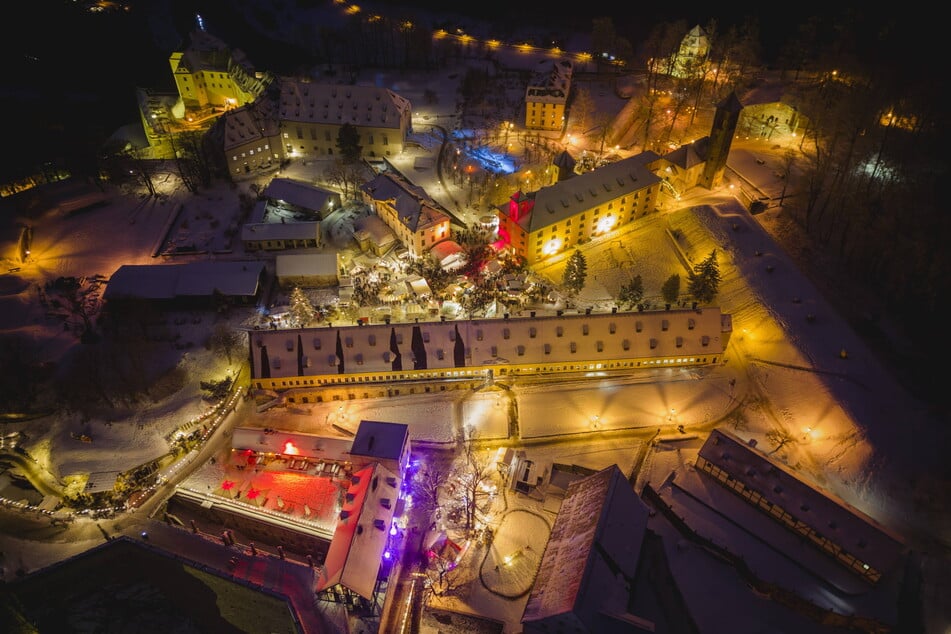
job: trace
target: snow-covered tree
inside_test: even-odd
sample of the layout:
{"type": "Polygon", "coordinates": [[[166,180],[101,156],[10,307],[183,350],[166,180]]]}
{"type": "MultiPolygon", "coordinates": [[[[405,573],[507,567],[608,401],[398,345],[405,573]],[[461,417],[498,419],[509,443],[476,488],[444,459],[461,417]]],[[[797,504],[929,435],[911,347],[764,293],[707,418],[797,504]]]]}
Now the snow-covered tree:
{"type": "Polygon", "coordinates": [[[695,266],[689,277],[688,289],[690,294],[698,303],[710,303],[717,295],[721,278],[715,248],[704,260],[695,266]]]}
{"type": "Polygon", "coordinates": [[[360,140],[360,134],[356,127],[349,123],[345,123],[339,128],[336,143],[337,147],[345,164],[353,164],[358,162],[362,154],[362,147],[359,142],[360,140]]]}
{"type": "Polygon", "coordinates": [[[644,295],[644,287],[641,275],[635,275],[628,284],[622,285],[619,291],[618,297],[618,301],[622,308],[629,309],[640,303],[644,295]]]}
{"type": "Polygon", "coordinates": [[[569,295],[573,297],[579,293],[583,288],[585,284],[587,273],[587,265],[585,257],[579,250],[575,249],[569,257],[567,261],[563,276],[562,283],[569,295]]]}
{"type": "Polygon", "coordinates": [[[662,296],[666,304],[670,305],[676,303],[680,295],[681,279],[679,274],[673,274],[666,280],[662,286],[661,291],[662,296]]]}
{"type": "Polygon", "coordinates": [[[477,521],[487,510],[486,506],[490,499],[485,486],[492,481],[494,470],[494,463],[487,454],[478,452],[471,442],[471,428],[466,427],[462,459],[452,470],[449,480],[455,491],[449,504],[459,504],[465,532],[470,534],[476,529],[477,521]]]}

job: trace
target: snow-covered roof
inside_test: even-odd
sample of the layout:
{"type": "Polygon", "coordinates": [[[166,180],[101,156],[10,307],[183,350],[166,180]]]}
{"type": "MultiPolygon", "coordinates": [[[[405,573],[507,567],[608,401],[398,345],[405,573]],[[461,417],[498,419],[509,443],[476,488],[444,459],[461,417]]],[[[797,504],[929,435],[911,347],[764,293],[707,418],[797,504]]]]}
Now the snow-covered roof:
{"type": "Polygon", "coordinates": [[[409,428],[407,424],[362,420],[354,437],[351,454],[384,460],[392,460],[400,463],[408,448],[409,438],[409,428]]]}
{"type": "Polygon", "coordinates": [[[551,69],[547,72],[538,73],[531,79],[526,89],[526,101],[542,103],[565,103],[570,89],[573,67],[569,60],[557,60],[552,63],[551,69]]]}
{"type": "Polygon", "coordinates": [[[657,159],[658,155],[652,152],[645,152],[610,164],[541,189],[535,193],[535,203],[532,211],[527,218],[527,231],[534,232],[598,206],[600,204],[633,194],[660,182],[661,178],[657,176],[648,169],[648,163],[657,159]]]}
{"type": "Polygon", "coordinates": [[[867,564],[877,572],[890,571],[901,559],[904,548],[903,539],[882,526],[873,519],[832,494],[808,483],[782,463],[773,460],[728,431],[714,428],[699,452],[700,458],[716,466],[748,490],[754,490],[778,512],[784,511],[794,516],[793,521],[813,530],[819,538],[833,541],[839,548],[857,561],[856,566],[867,564]]]}
{"type": "MultiPolygon", "coordinates": [[[[266,98],[260,98],[249,104],[223,113],[215,123],[216,133],[222,135],[222,148],[225,153],[237,148],[252,144],[260,144],[269,143],[268,139],[277,138],[279,133],[279,125],[274,113],[273,101],[266,98]]],[[[266,148],[262,145],[261,150],[267,154],[273,153],[275,148],[266,148]]]]}
{"type": "Polygon", "coordinates": [[[436,321],[280,330],[264,330],[251,332],[253,377],[278,379],[283,377],[392,372],[398,359],[403,369],[442,369],[499,364],[548,364],[570,360],[594,364],[628,359],[630,367],[653,367],[651,359],[712,359],[723,352],[732,327],[730,315],[722,315],[718,307],[695,310],[601,313],[480,320],[436,321]],[[299,359],[303,359],[303,373],[298,374],[299,359]]]}
{"type": "Polygon", "coordinates": [[[195,72],[202,71],[227,72],[231,55],[230,49],[224,41],[202,29],[195,29],[190,32],[187,47],[181,56],[173,66],[173,72],[195,72]]]}
{"type": "Polygon", "coordinates": [[[85,493],[96,493],[113,491],[118,477],[123,472],[119,471],[102,471],[89,474],[85,489],[85,493]]]}
{"type": "Polygon", "coordinates": [[[275,431],[275,433],[267,433],[261,428],[236,427],[233,432],[231,444],[235,450],[251,449],[256,452],[293,455],[318,459],[347,460],[352,444],[352,439],[347,437],[334,437],[283,431],[275,431]]]}
{"type": "Polygon", "coordinates": [[[367,127],[400,129],[409,115],[411,107],[409,101],[388,89],[379,87],[314,83],[310,81],[285,77],[281,79],[281,89],[279,109],[281,121],[339,126],[349,123],[357,127],[367,127]]]}
{"type": "Polygon", "coordinates": [[[309,253],[305,254],[284,254],[276,256],[276,274],[278,278],[293,276],[336,276],[337,272],[338,257],[336,253],[309,253]]]}
{"type": "Polygon", "coordinates": [[[397,239],[395,234],[391,228],[378,216],[373,214],[354,220],[355,232],[355,238],[360,239],[366,237],[375,243],[382,246],[392,243],[397,239]]]}
{"type": "Polygon", "coordinates": [[[384,201],[395,209],[400,222],[414,232],[447,221],[449,217],[438,203],[432,200],[423,188],[408,182],[395,173],[388,171],[376,175],[373,179],[359,187],[368,201],[384,201]]]}
{"type": "Polygon", "coordinates": [[[461,246],[456,242],[452,240],[443,240],[435,245],[430,249],[430,253],[438,262],[442,263],[448,258],[458,256],[463,250],[461,246]]]}
{"type": "Polygon", "coordinates": [[[216,293],[232,297],[253,297],[258,293],[260,281],[265,269],[265,263],[257,261],[199,261],[184,264],[170,265],[123,265],[111,276],[104,293],[105,299],[129,298],[152,299],[171,299],[185,297],[211,296],[216,293]]]}
{"type": "Polygon", "coordinates": [[[340,203],[340,195],[333,191],[302,181],[286,178],[273,178],[263,191],[262,195],[271,200],[285,202],[300,208],[317,211],[331,208],[335,205],[339,207],[340,203]]]}
{"type": "Polygon", "coordinates": [[[709,144],[709,137],[705,137],[694,142],[682,145],[676,149],[664,155],[661,160],[666,161],[682,169],[689,169],[705,162],[706,158],[706,151],[709,144]]]}
{"type": "Polygon", "coordinates": [[[351,477],[351,482],[346,492],[340,515],[328,553],[318,575],[315,591],[320,592],[335,585],[340,584],[368,599],[373,596],[377,578],[384,556],[398,496],[400,491],[400,477],[377,462],[354,473],[351,477]]]}
{"type": "Polygon", "coordinates": [[[580,622],[585,626],[582,631],[605,632],[620,631],[610,627],[626,614],[639,559],[641,545],[647,526],[648,510],[616,464],[595,474],[569,484],[540,564],[538,575],[525,607],[522,619],[526,632],[567,630],[580,622]]]}
{"type": "Polygon", "coordinates": [[[284,222],[280,223],[249,223],[242,226],[241,240],[245,242],[253,241],[282,240],[318,240],[320,233],[320,222],[284,222]]]}
{"type": "Polygon", "coordinates": [[[432,295],[432,291],[426,279],[417,275],[416,277],[412,278],[406,280],[407,285],[413,294],[418,297],[424,297],[432,295]]]}

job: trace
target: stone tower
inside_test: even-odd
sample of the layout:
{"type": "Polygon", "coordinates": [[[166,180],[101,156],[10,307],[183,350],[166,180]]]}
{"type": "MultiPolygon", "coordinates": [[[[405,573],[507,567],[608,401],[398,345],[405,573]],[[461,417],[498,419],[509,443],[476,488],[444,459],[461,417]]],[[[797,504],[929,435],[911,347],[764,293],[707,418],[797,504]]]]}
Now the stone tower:
{"type": "Polygon", "coordinates": [[[711,129],[704,168],[699,180],[698,184],[708,189],[714,189],[721,183],[732,141],[735,134],[740,113],[743,107],[734,90],[717,105],[713,124],[711,129]]]}

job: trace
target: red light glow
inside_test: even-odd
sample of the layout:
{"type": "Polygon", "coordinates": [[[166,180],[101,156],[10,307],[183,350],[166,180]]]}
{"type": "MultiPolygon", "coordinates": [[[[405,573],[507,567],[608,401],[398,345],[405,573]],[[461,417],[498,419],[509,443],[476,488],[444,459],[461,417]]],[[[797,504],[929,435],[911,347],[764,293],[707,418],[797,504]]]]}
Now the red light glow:
{"type": "Polygon", "coordinates": [[[299,455],[299,449],[290,441],[285,441],[283,453],[289,455],[299,455]]]}

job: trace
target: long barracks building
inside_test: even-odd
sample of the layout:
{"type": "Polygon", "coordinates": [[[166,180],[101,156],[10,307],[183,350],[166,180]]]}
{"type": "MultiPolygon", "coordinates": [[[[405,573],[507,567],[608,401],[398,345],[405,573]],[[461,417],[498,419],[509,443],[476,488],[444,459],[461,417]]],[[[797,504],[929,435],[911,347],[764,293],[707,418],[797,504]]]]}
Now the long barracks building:
{"type": "Polygon", "coordinates": [[[720,362],[732,329],[732,318],[715,307],[691,310],[598,313],[535,317],[508,317],[501,319],[380,324],[276,330],[249,330],[251,388],[280,392],[293,391],[306,403],[311,391],[315,400],[320,402],[319,390],[330,387],[354,388],[414,381],[475,380],[491,377],[555,375],[582,375],[589,372],[626,371],[654,368],[710,365],[720,362]]]}

